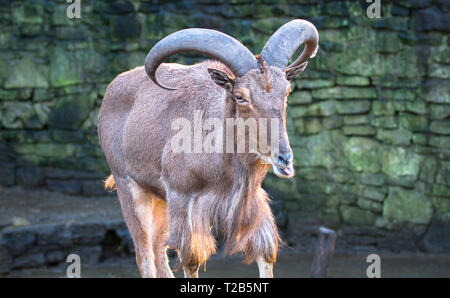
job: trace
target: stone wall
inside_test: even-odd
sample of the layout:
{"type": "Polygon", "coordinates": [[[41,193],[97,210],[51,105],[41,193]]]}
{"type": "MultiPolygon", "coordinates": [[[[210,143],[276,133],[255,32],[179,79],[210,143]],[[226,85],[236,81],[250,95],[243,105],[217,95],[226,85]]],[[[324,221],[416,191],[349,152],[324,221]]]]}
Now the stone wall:
{"type": "MultiPolygon", "coordinates": [[[[449,250],[450,190],[450,107],[449,56],[450,4],[447,0],[407,1],[381,1],[381,18],[369,19],[366,15],[367,1],[260,0],[210,1],[82,1],[81,19],[67,19],[65,1],[43,0],[20,1],[0,0],[0,183],[8,186],[41,187],[70,194],[96,195],[102,193],[101,181],[109,172],[96,137],[96,117],[106,85],[119,73],[142,64],[148,50],[160,39],[170,33],[186,27],[214,28],[238,38],[254,53],[259,53],[269,36],[282,24],[294,18],[305,18],[314,23],[320,32],[320,51],[304,73],[296,79],[289,103],[287,125],[296,160],[296,178],[288,181],[269,176],[263,184],[273,197],[278,222],[291,243],[308,248],[313,227],[324,224],[338,230],[338,248],[402,250],[444,252],[449,250]]],[[[185,63],[196,61],[194,57],[184,56],[171,60],[185,63]]]]}

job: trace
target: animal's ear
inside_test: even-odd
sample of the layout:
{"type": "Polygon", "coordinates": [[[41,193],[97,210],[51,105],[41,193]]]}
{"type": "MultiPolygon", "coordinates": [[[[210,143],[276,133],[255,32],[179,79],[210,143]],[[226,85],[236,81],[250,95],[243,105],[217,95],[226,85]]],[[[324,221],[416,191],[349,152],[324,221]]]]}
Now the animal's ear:
{"type": "Polygon", "coordinates": [[[305,62],[300,64],[299,65],[285,70],[286,78],[288,81],[292,81],[298,74],[304,71],[308,63],[309,62],[305,62]]]}
{"type": "Polygon", "coordinates": [[[208,71],[211,78],[216,84],[231,92],[234,86],[234,79],[228,76],[229,75],[224,72],[216,69],[211,68],[208,68],[208,71]]]}

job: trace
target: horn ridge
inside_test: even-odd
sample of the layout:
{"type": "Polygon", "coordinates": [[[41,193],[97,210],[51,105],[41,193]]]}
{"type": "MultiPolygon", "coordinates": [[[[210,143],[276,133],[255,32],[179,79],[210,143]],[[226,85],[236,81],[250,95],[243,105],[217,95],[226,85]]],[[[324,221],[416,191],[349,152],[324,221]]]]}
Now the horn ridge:
{"type": "Polygon", "coordinates": [[[309,58],[313,58],[317,52],[318,48],[319,36],[317,29],[313,24],[305,20],[299,19],[295,19],[281,26],[269,39],[260,54],[266,61],[270,65],[285,69],[287,64],[292,56],[301,45],[305,43],[305,48],[297,59],[290,65],[286,68],[292,68],[304,62],[309,58]]]}
{"type": "Polygon", "coordinates": [[[162,88],[170,90],[174,90],[177,88],[172,88],[160,83],[156,77],[156,72],[161,63],[170,56],[184,52],[195,52],[215,59],[223,63],[237,76],[242,76],[250,70],[257,67],[257,62],[255,56],[239,41],[228,35],[218,31],[209,29],[192,28],[178,31],[171,34],[159,41],[149,52],[145,60],[145,71],[152,81],[162,88]]]}

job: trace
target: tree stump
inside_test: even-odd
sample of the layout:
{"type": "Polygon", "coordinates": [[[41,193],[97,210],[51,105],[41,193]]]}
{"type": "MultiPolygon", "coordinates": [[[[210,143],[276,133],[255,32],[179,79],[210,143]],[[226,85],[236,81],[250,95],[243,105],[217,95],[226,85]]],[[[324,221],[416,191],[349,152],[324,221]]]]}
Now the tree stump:
{"type": "Polygon", "coordinates": [[[326,278],[328,274],[328,268],[331,262],[334,251],[336,239],[336,233],[332,230],[321,226],[318,230],[318,239],[316,243],[315,252],[311,272],[311,278],[326,278]]]}

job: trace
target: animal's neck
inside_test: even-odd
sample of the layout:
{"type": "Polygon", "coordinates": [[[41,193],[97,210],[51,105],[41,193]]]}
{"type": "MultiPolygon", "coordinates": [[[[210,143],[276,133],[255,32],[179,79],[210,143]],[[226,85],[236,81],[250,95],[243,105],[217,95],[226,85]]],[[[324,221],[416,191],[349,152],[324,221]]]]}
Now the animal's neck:
{"type": "MultiPolygon", "coordinates": [[[[245,241],[254,231],[260,223],[258,221],[265,210],[265,193],[261,189],[261,185],[270,165],[262,164],[257,155],[253,153],[236,153],[236,149],[233,153],[227,153],[223,154],[224,160],[224,165],[230,169],[230,181],[232,185],[230,190],[229,185],[225,191],[228,195],[228,199],[221,202],[227,206],[221,210],[226,210],[225,214],[221,215],[228,235],[225,247],[225,251],[232,252],[236,247],[236,242],[240,245],[246,246],[245,241]]],[[[223,123],[225,128],[227,118],[236,119],[236,114],[235,105],[232,99],[228,95],[225,99],[224,105],[225,107],[223,123]]]]}
{"type": "MultiPolygon", "coordinates": [[[[253,153],[237,153],[237,149],[235,145],[235,150],[232,156],[232,163],[234,171],[234,188],[239,188],[240,196],[249,196],[260,187],[265,176],[271,165],[263,164],[257,154],[253,153]]],[[[236,107],[232,99],[230,94],[227,94],[224,102],[225,108],[224,118],[222,119],[224,127],[226,127],[226,119],[237,119],[236,107]]],[[[237,135],[235,130],[234,137],[234,144],[237,144],[236,135],[237,135]]],[[[229,158],[226,162],[230,162],[229,158]]]]}

